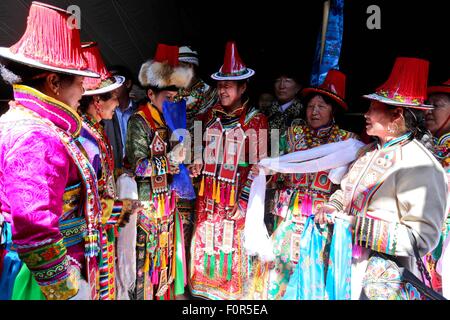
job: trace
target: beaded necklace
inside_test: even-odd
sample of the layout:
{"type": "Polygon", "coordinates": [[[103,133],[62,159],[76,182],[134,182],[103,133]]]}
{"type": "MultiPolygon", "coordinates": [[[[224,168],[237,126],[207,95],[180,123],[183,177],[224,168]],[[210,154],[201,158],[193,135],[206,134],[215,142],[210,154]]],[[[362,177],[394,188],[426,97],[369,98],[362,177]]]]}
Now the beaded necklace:
{"type": "Polygon", "coordinates": [[[336,125],[330,125],[332,126],[320,129],[319,128],[315,134],[313,134],[313,130],[308,126],[304,126],[304,132],[305,136],[304,141],[306,145],[306,149],[310,149],[321,145],[334,142],[339,133],[339,127],[336,125]]]}
{"type": "Polygon", "coordinates": [[[112,148],[106,135],[100,123],[98,122],[94,122],[92,118],[88,115],[84,114],[83,113],[82,118],[85,127],[88,131],[95,139],[97,143],[99,148],[99,152],[101,163],[101,175],[98,179],[98,183],[99,191],[100,196],[105,199],[115,199],[116,195],[115,186],[113,177],[114,171],[114,158],[112,148]]]}

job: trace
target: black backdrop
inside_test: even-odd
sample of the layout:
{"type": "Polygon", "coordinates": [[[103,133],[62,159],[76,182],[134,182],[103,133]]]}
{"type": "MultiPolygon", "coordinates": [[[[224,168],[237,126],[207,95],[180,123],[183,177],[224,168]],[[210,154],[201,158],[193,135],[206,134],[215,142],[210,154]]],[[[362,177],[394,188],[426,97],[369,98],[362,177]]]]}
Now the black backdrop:
{"type": "MultiPolygon", "coordinates": [[[[222,63],[225,42],[231,38],[237,41],[240,54],[246,64],[258,72],[252,82],[253,93],[270,89],[271,75],[279,65],[288,63],[303,72],[305,77],[309,77],[318,33],[322,18],[323,0],[288,1],[220,0],[216,1],[140,0],[43,0],[66,9],[71,4],[80,6],[82,18],[81,31],[83,41],[98,41],[107,64],[126,64],[136,75],[142,62],[152,56],[158,42],[181,45],[190,44],[200,52],[202,77],[208,80],[210,74],[218,69],[222,63]]],[[[359,96],[370,92],[387,78],[396,56],[401,55],[421,57],[431,60],[430,83],[441,82],[450,77],[448,55],[449,35],[448,10],[444,5],[446,1],[431,0],[414,2],[409,0],[383,1],[379,0],[346,0],[343,48],[341,54],[341,68],[348,76],[348,88],[347,93],[351,111],[359,113],[364,111],[368,104],[359,96]],[[366,12],[368,5],[377,4],[381,10],[381,30],[369,30],[365,24],[369,16],[366,12]]],[[[0,46],[9,46],[17,41],[25,29],[26,18],[31,0],[0,0],[0,46]]],[[[0,88],[0,99],[8,98],[10,91],[3,84],[0,88]]],[[[349,117],[350,123],[357,118],[349,117]]]]}

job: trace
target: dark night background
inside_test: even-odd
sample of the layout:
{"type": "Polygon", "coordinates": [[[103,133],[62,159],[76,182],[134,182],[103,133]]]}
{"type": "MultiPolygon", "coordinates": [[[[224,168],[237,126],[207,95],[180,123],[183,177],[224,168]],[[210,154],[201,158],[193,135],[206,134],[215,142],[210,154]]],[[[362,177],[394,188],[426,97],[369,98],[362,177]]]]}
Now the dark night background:
{"type": "MultiPolygon", "coordinates": [[[[301,70],[304,76],[309,80],[317,36],[322,20],[323,0],[257,2],[253,0],[205,1],[149,0],[145,1],[130,0],[43,0],[64,9],[73,4],[80,6],[82,17],[81,33],[83,41],[98,41],[107,64],[125,64],[137,75],[141,63],[153,55],[158,42],[181,45],[189,44],[199,51],[202,77],[210,83],[209,75],[219,69],[223,61],[224,47],[227,40],[236,39],[241,57],[248,66],[256,70],[256,75],[252,80],[251,86],[254,94],[271,89],[271,74],[282,64],[289,63],[294,68],[301,70]]],[[[367,108],[367,102],[359,97],[363,94],[369,93],[387,79],[396,56],[402,55],[425,58],[431,61],[429,84],[446,81],[450,75],[450,64],[448,60],[449,22],[445,1],[432,0],[416,2],[404,0],[389,1],[345,0],[344,37],[339,68],[347,74],[347,95],[352,113],[361,113],[367,108]],[[368,5],[377,4],[381,9],[381,30],[370,30],[365,26],[369,16],[366,12],[368,5]]],[[[30,0],[0,0],[0,46],[9,46],[18,41],[25,29],[30,0]]],[[[347,121],[351,128],[358,130],[360,119],[354,116],[348,116],[347,121]]],[[[2,84],[0,88],[0,99],[9,99],[10,89],[2,84]]]]}

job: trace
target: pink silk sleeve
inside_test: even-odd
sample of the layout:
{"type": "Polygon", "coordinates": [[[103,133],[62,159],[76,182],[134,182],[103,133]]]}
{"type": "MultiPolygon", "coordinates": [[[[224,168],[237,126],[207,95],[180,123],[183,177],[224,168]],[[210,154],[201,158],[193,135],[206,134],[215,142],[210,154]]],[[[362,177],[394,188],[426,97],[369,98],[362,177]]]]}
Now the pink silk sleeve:
{"type": "Polygon", "coordinates": [[[4,150],[3,163],[5,199],[9,207],[13,233],[13,241],[21,258],[33,274],[47,298],[68,298],[76,294],[77,289],[74,285],[72,272],[69,275],[69,261],[67,257],[67,250],[63,242],[63,238],[59,228],[59,220],[63,210],[63,195],[69,176],[69,171],[71,160],[64,146],[57,136],[46,127],[41,125],[28,126],[26,131],[10,135],[9,148],[4,150]],[[54,292],[58,292],[58,296],[53,296],[54,292]]]}

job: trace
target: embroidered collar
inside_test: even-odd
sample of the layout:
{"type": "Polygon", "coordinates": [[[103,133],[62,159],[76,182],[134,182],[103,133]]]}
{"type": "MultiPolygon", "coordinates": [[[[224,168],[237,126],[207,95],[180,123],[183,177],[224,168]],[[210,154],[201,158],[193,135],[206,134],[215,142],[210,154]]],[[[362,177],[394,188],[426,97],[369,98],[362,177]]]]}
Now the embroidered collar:
{"type": "Polygon", "coordinates": [[[228,113],[220,103],[214,108],[216,113],[220,113],[224,115],[226,117],[232,118],[234,117],[238,117],[243,114],[241,113],[246,110],[249,100],[247,99],[241,106],[232,111],[233,112],[228,113]]]}
{"type": "Polygon", "coordinates": [[[67,105],[62,102],[48,96],[33,88],[22,85],[13,85],[14,95],[14,100],[24,107],[36,113],[43,118],[48,119],[58,127],[76,137],[79,135],[82,125],[82,121],[79,115],[67,105]]]}
{"type": "Polygon", "coordinates": [[[378,149],[384,149],[395,146],[399,144],[403,145],[410,141],[412,137],[412,133],[410,132],[408,132],[403,135],[399,137],[387,142],[382,146],[378,143],[378,149]]]}
{"type": "Polygon", "coordinates": [[[334,122],[316,129],[314,129],[309,126],[307,126],[310,130],[312,134],[313,137],[322,138],[327,137],[331,134],[330,133],[334,127],[334,122]]]}
{"type": "Polygon", "coordinates": [[[157,124],[162,127],[166,127],[162,114],[159,111],[154,105],[149,103],[148,106],[150,110],[152,117],[152,118],[156,123],[157,124]]]}

